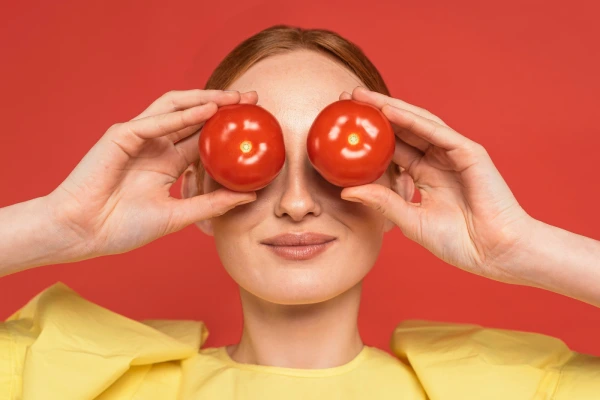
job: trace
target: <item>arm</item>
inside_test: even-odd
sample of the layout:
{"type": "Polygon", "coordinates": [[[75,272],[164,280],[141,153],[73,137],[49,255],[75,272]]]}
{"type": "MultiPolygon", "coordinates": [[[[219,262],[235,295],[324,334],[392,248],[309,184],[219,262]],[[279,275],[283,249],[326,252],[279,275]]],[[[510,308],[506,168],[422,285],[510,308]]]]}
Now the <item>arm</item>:
{"type": "Polygon", "coordinates": [[[496,268],[506,271],[518,271],[517,279],[521,280],[523,284],[555,292],[600,307],[600,241],[595,240],[545,223],[539,220],[531,219],[530,240],[523,241],[519,250],[513,253],[513,258],[497,261],[496,268]]]}
{"type": "Polygon", "coordinates": [[[225,92],[218,90],[171,91],[158,99],[133,120],[113,125],[90,150],[66,179],[49,195],[0,209],[0,276],[43,265],[70,262],[104,255],[122,253],[144,245],[167,234],[177,231],[192,223],[222,214],[238,205],[256,199],[256,193],[239,193],[223,188],[188,199],[175,199],[170,196],[170,187],[186,169],[199,158],[198,143],[199,132],[204,122],[216,112],[219,106],[241,102],[257,103],[256,93],[225,92]]]}
{"type": "Polygon", "coordinates": [[[393,161],[403,169],[390,188],[375,184],[343,189],[341,195],[345,199],[359,202],[380,211],[400,228],[405,236],[421,245],[446,262],[466,271],[505,283],[533,286],[569,296],[600,307],[600,242],[535,220],[519,204],[483,146],[458,133],[431,112],[399,100],[358,87],[350,94],[344,93],[339,98],[350,98],[369,103],[381,109],[392,124],[397,138],[393,161]],[[421,203],[410,203],[412,191],[415,187],[421,192],[421,203]]]}
{"type": "Polygon", "coordinates": [[[51,264],[63,263],[85,258],[85,241],[79,240],[74,233],[70,232],[59,224],[56,212],[50,205],[46,197],[42,197],[0,209],[0,276],[6,275],[33,267],[51,264]]]}

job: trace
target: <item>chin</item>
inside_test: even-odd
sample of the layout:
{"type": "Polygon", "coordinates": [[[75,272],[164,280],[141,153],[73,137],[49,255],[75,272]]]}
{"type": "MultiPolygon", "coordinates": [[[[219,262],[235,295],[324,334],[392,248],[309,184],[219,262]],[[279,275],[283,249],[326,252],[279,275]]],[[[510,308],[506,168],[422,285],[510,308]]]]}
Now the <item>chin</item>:
{"type": "Polygon", "coordinates": [[[354,251],[345,247],[335,246],[327,251],[311,259],[299,261],[280,258],[264,248],[253,248],[252,257],[248,257],[248,252],[242,250],[242,246],[235,246],[232,242],[223,241],[222,246],[217,246],[222,263],[231,278],[246,292],[260,299],[274,304],[289,305],[301,305],[321,303],[330,300],[351,289],[360,283],[373,266],[377,257],[377,252],[363,251],[354,251]]]}
{"type": "Polygon", "coordinates": [[[299,265],[278,265],[270,271],[263,264],[259,274],[245,274],[241,276],[231,272],[230,274],[237,284],[246,291],[263,300],[271,303],[285,305],[303,305],[321,303],[332,299],[354,287],[361,282],[368,271],[358,274],[359,268],[346,268],[342,270],[335,267],[342,263],[322,263],[310,266],[305,264],[299,265]],[[250,277],[260,277],[254,280],[250,277]],[[355,271],[351,275],[349,271],[355,271]]]}
{"type": "Polygon", "coordinates": [[[262,299],[271,303],[285,305],[302,305],[315,304],[327,301],[335,297],[339,294],[337,291],[323,290],[312,288],[297,287],[300,285],[288,285],[290,286],[287,290],[265,291],[263,289],[262,293],[252,293],[254,294],[262,299]]]}

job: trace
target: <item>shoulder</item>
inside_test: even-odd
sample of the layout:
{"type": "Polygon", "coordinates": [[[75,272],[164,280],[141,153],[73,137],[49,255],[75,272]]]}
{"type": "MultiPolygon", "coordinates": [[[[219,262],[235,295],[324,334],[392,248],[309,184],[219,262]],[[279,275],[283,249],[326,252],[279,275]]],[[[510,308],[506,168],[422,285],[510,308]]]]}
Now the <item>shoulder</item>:
{"type": "Polygon", "coordinates": [[[428,354],[433,357],[440,357],[432,354],[435,350],[443,350],[447,357],[463,357],[470,354],[484,359],[491,363],[511,363],[518,364],[525,361],[530,362],[536,358],[541,365],[551,362],[559,364],[569,359],[573,353],[561,339],[538,333],[484,327],[479,325],[428,321],[412,320],[400,323],[394,330],[391,341],[392,350],[395,354],[406,358],[420,354],[428,354]]]}
{"type": "Polygon", "coordinates": [[[38,294],[0,325],[0,351],[10,357],[0,357],[0,381],[7,382],[8,390],[0,384],[0,396],[9,390],[21,390],[15,384],[27,377],[27,382],[35,382],[35,387],[32,383],[22,386],[30,391],[41,390],[53,393],[59,398],[88,398],[90,393],[98,393],[118,381],[122,390],[129,388],[126,383],[142,371],[160,365],[165,366],[167,362],[178,361],[194,356],[208,334],[200,321],[174,321],[162,320],[140,322],[105,308],[86,299],[62,283],[56,283],[38,294]],[[75,388],[68,384],[75,379],[80,384],[75,388]],[[81,375],[82,368],[90,373],[81,375]],[[3,352],[4,348],[10,348],[10,352],[3,352]]]}
{"type": "Polygon", "coordinates": [[[481,398],[531,398],[541,394],[557,396],[568,391],[568,398],[592,399],[592,393],[600,392],[600,358],[575,353],[560,339],[539,333],[482,327],[478,325],[413,320],[400,323],[394,331],[390,342],[392,353],[411,366],[431,397],[443,392],[447,395],[453,393],[460,398],[476,398],[464,395],[466,388],[481,398]],[[577,385],[579,390],[576,397],[573,391],[577,385]]]}

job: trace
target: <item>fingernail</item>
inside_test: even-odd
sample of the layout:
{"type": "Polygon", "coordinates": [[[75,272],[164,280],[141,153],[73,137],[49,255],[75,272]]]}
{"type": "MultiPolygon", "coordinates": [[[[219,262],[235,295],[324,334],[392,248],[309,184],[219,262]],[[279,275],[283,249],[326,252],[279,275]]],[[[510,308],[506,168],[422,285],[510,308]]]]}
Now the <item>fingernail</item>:
{"type": "Polygon", "coordinates": [[[237,205],[235,206],[245,204],[252,202],[256,200],[255,198],[251,198],[243,200],[242,200],[238,202],[234,205],[237,205]]]}
{"type": "Polygon", "coordinates": [[[353,197],[343,197],[343,199],[354,202],[358,202],[359,203],[364,204],[363,201],[357,198],[353,197]]]}

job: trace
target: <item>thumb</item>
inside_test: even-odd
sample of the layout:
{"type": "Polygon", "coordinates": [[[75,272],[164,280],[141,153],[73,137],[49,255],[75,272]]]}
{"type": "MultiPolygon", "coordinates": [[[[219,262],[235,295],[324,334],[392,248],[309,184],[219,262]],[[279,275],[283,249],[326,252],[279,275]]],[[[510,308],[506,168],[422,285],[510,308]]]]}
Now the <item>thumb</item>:
{"type": "Polygon", "coordinates": [[[200,195],[185,199],[178,199],[173,202],[172,219],[173,231],[179,230],[190,224],[222,215],[239,205],[248,203],[256,200],[256,192],[236,192],[223,187],[209,193],[200,195]]]}
{"type": "Polygon", "coordinates": [[[342,198],[349,201],[359,202],[380,212],[388,219],[398,226],[402,231],[404,235],[410,238],[415,238],[418,234],[417,230],[419,225],[418,220],[418,208],[407,202],[398,194],[389,188],[378,184],[369,184],[350,188],[344,188],[341,193],[342,198]]]}

